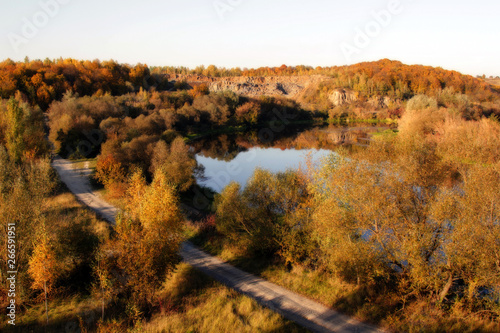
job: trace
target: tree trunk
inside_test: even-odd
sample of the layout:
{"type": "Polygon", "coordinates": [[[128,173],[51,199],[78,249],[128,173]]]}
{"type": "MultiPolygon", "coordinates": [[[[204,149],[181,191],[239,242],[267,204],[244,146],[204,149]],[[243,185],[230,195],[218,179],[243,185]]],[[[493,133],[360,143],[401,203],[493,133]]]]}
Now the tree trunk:
{"type": "Polygon", "coordinates": [[[105,302],[103,289],[101,286],[102,302],[102,314],[101,318],[103,323],[104,323],[104,312],[105,302]]]}
{"type": "Polygon", "coordinates": [[[446,297],[449,291],[453,284],[453,275],[450,271],[448,280],[446,284],[441,292],[439,296],[439,301],[442,302],[446,297]]]}
{"type": "Polygon", "coordinates": [[[47,296],[47,292],[46,281],[44,281],[44,288],[45,302],[46,318],[46,322],[48,326],[49,323],[48,311],[47,296]]]}

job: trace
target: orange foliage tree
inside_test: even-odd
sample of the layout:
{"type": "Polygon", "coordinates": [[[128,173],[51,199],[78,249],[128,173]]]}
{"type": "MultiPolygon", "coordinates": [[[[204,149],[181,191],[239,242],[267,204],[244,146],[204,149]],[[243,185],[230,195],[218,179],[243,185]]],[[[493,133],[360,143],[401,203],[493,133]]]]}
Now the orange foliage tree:
{"type": "Polygon", "coordinates": [[[96,169],[96,177],[100,182],[106,186],[116,183],[124,181],[126,177],[124,169],[119,161],[112,155],[105,155],[98,158],[96,169]]]}

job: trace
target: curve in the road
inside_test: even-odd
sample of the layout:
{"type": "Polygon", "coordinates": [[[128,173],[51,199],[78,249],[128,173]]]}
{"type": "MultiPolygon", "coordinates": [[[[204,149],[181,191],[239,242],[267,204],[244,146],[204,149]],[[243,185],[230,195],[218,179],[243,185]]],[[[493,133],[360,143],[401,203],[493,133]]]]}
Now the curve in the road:
{"type": "Polygon", "coordinates": [[[88,177],[92,171],[87,167],[81,168],[75,168],[75,163],[57,156],[52,161],[52,166],[57,172],[61,180],[65,183],[68,188],[76,197],[82,203],[90,208],[107,221],[114,225],[118,209],[101,198],[98,194],[93,191],[88,177]]]}

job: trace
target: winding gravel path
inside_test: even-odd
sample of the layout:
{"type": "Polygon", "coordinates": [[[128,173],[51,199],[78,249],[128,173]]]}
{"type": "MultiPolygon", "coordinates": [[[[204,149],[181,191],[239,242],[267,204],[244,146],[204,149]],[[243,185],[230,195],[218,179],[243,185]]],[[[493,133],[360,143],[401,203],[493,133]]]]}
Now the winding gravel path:
{"type": "MultiPolygon", "coordinates": [[[[316,302],[253,275],[242,271],[198,249],[189,242],[184,242],[181,248],[180,253],[185,262],[233,289],[254,299],[259,303],[314,332],[343,332],[358,333],[385,332],[374,326],[363,323],[326,307],[316,302]]],[[[92,190],[88,177],[91,172],[86,163],[83,168],[78,168],[75,163],[56,156],[52,161],[52,165],[59,175],[61,179],[80,201],[114,225],[118,209],[105,201],[96,193],[92,190]]]]}
{"type": "Polygon", "coordinates": [[[52,166],[57,172],[62,180],[79,201],[90,208],[107,221],[114,225],[118,209],[107,202],[97,193],[92,190],[89,180],[89,176],[92,171],[88,166],[88,162],[86,162],[83,168],[77,167],[77,163],[64,159],[57,155],[52,161],[52,166]]]}

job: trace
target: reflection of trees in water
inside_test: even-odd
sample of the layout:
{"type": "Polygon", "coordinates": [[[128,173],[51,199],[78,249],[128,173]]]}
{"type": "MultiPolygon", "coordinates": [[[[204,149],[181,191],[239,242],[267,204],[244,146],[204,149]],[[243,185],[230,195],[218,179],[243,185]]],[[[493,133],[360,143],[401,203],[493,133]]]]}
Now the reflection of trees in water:
{"type": "Polygon", "coordinates": [[[228,162],[232,160],[240,153],[255,147],[264,148],[295,149],[320,149],[335,150],[340,146],[346,147],[350,150],[356,150],[368,144],[370,136],[374,133],[389,129],[389,126],[344,127],[340,126],[330,125],[321,127],[290,127],[278,133],[274,133],[271,141],[267,135],[264,139],[258,130],[235,134],[226,134],[208,137],[198,140],[192,143],[195,152],[205,157],[221,160],[228,162]]]}
{"type": "Polygon", "coordinates": [[[294,143],[294,148],[301,149],[326,149],[335,150],[339,145],[348,146],[366,146],[368,143],[373,133],[383,131],[389,129],[389,126],[365,127],[345,127],[330,125],[329,127],[317,128],[300,133],[294,143]]]}
{"type": "Polygon", "coordinates": [[[234,135],[223,134],[218,136],[212,136],[208,138],[201,139],[196,141],[191,144],[193,147],[196,153],[200,154],[206,157],[217,159],[219,160],[230,161],[236,157],[241,151],[245,151],[245,149],[237,144],[234,135]]]}

